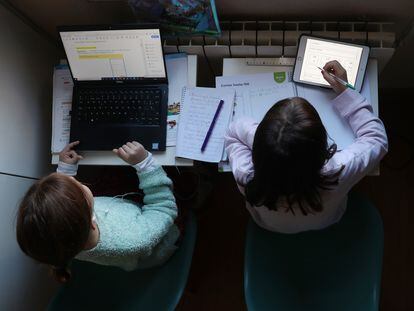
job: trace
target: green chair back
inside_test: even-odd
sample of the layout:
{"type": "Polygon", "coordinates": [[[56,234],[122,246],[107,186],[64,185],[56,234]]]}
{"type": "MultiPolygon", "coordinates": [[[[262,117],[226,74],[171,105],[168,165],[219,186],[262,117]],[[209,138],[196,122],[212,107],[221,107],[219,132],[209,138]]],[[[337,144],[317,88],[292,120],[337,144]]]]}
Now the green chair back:
{"type": "Polygon", "coordinates": [[[71,268],[72,272],[72,279],[66,284],[62,286],[49,305],[48,310],[60,311],[65,310],[122,310],[161,311],[174,310],[178,303],[184,291],[191,264],[197,229],[194,213],[189,212],[184,237],[177,251],[163,266],[147,269],[126,272],[118,268],[98,265],[91,263],[75,260],[71,268]]]}
{"type": "Polygon", "coordinates": [[[336,310],[362,311],[378,310],[380,293],[383,250],[383,226],[381,217],[375,207],[368,201],[359,195],[351,194],[348,199],[347,211],[340,221],[326,229],[318,231],[312,231],[290,235],[271,232],[258,227],[251,219],[248,225],[245,252],[244,276],[245,280],[245,298],[249,310],[254,311],[279,310],[302,310],[311,311],[336,310]]]}

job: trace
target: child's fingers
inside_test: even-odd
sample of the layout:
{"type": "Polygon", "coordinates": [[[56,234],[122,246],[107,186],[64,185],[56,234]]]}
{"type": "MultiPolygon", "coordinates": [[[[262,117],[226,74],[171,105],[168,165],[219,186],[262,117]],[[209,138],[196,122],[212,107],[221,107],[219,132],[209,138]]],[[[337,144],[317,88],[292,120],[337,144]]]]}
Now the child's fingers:
{"type": "Polygon", "coordinates": [[[338,61],[334,60],[328,62],[324,65],[323,69],[329,72],[333,71],[335,72],[341,69],[342,67],[338,61]]]}
{"type": "Polygon", "coordinates": [[[124,144],[122,147],[123,150],[127,153],[132,153],[133,151],[131,148],[124,144]]]}
{"type": "Polygon", "coordinates": [[[322,71],[322,74],[325,80],[332,86],[336,85],[337,83],[337,81],[325,71],[322,71]]]}
{"type": "Polygon", "coordinates": [[[137,149],[141,149],[139,148],[145,149],[143,145],[138,142],[134,141],[131,143],[135,146],[136,146],[137,149]]]}
{"type": "Polygon", "coordinates": [[[346,71],[338,61],[335,60],[327,62],[323,68],[323,69],[331,73],[332,73],[338,77],[339,77],[344,80],[346,80],[346,71]]]}
{"type": "Polygon", "coordinates": [[[76,141],[71,143],[70,143],[66,145],[62,151],[68,151],[72,149],[72,148],[80,143],[80,141],[76,141]]]}
{"type": "Polygon", "coordinates": [[[128,157],[128,155],[123,148],[119,148],[118,150],[118,154],[117,152],[118,156],[119,156],[123,159],[126,160],[128,157]]]}
{"type": "Polygon", "coordinates": [[[137,146],[136,146],[132,143],[131,142],[127,142],[126,145],[132,150],[136,150],[137,148],[137,146]]]}

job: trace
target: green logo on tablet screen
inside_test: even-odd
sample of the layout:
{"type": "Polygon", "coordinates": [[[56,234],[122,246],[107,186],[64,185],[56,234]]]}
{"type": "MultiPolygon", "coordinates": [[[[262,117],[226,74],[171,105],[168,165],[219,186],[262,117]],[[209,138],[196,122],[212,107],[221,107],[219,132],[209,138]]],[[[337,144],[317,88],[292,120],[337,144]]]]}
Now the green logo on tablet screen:
{"type": "Polygon", "coordinates": [[[274,72],[274,80],[278,83],[283,83],[286,79],[286,72],[274,72]]]}

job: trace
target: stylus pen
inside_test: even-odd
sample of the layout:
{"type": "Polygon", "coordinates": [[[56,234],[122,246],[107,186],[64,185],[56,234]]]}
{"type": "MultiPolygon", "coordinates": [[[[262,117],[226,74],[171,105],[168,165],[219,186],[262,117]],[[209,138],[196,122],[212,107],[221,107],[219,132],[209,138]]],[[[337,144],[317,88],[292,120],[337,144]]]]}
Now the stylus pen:
{"type": "Polygon", "coordinates": [[[351,89],[355,90],[355,87],[349,83],[340,78],[333,74],[318,66],[315,66],[322,71],[326,72],[331,76],[337,81],[343,85],[351,89]]]}
{"type": "Polygon", "coordinates": [[[205,152],[204,151],[210,138],[211,134],[216,122],[220,112],[225,101],[221,100],[220,101],[212,121],[208,130],[205,138],[201,148],[201,152],[205,152]]]}

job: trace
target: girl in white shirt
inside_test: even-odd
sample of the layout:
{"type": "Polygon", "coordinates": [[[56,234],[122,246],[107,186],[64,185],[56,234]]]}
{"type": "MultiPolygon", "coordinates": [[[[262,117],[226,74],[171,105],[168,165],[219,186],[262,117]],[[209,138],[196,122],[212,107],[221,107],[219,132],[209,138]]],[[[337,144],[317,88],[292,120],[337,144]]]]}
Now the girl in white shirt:
{"type": "MultiPolygon", "coordinates": [[[[345,87],[326,73],[321,73],[338,95],[332,103],[340,115],[348,121],[356,137],[355,141],[345,149],[337,151],[335,144],[328,145],[327,133],[316,110],[303,98],[289,98],[276,103],[268,112],[259,124],[253,120],[244,118],[232,123],[226,133],[225,144],[234,176],[240,190],[246,197],[247,208],[257,224],[265,229],[285,233],[296,233],[301,231],[322,229],[340,220],[345,211],[347,202],[347,193],[357,182],[376,167],[387,152],[388,146],[387,138],[383,124],[372,112],[372,106],[360,94],[345,87]]],[[[324,69],[347,81],[346,71],[336,60],[325,64],[324,69]]]]}

